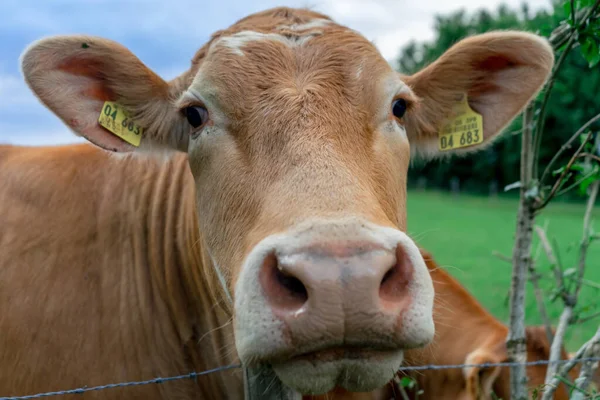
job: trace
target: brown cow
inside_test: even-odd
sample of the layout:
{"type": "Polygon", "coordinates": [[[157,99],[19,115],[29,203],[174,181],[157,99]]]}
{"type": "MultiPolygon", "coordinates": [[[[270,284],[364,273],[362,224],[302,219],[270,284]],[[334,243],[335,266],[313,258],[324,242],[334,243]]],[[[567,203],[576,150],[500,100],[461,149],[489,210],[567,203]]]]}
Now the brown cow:
{"type": "MultiPolygon", "coordinates": [[[[405,365],[444,364],[476,364],[508,362],[508,357],[505,343],[509,329],[489,313],[456,279],[439,267],[429,253],[421,251],[431,275],[436,293],[434,309],[434,317],[436,332],[434,341],[425,348],[410,350],[405,353],[405,365]]],[[[490,399],[491,390],[500,398],[507,400],[511,398],[509,383],[509,368],[502,367],[492,368],[467,368],[463,371],[459,370],[414,371],[407,374],[416,379],[418,388],[424,390],[424,395],[418,396],[420,400],[435,399],[490,399]]],[[[543,326],[527,326],[527,361],[549,360],[550,345],[543,326]]],[[[541,388],[544,383],[547,367],[543,365],[527,367],[530,391],[541,388]]],[[[561,385],[555,395],[555,399],[569,399],[565,385],[561,385]]],[[[568,355],[563,347],[562,358],[567,359],[568,355]]],[[[573,370],[570,376],[575,380],[577,370],[573,370]]]]}
{"type": "MultiPolygon", "coordinates": [[[[508,362],[505,344],[508,331],[507,327],[495,318],[455,279],[438,265],[429,253],[421,249],[434,284],[435,293],[434,318],[436,332],[434,341],[425,348],[409,350],[405,353],[405,365],[446,365],[495,363],[508,362]]],[[[416,384],[414,391],[406,389],[409,399],[432,400],[476,400],[491,399],[492,392],[499,398],[506,400],[511,399],[509,384],[509,369],[504,367],[480,368],[411,371],[407,373],[399,373],[398,377],[407,375],[413,378],[416,384]],[[416,390],[424,390],[419,396],[414,395],[416,390]]],[[[350,393],[339,390],[323,396],[306,396],[304,400],[377,400],[402,399],[399,389],[395,385],[389,384],[386,388],[367,393],[350,393]]],[[[527,361],[548,360],[551,347],[543,327],[527,326],[527,361]]],[[[544,383],[547,367],[543,365],[527,367],[530,392],[541,388],[544,383]]],[[[561,384],[555,393],[554,399],[568,400],[569,396],[565,385],[561,384]]],[[[579,366],[570,372],[570,377],[573,381],[578,375],[579,366]]],[[[567,359],[568,355],[563,348],[562,359],[567,359]]]]}
{"type": "MultiPolygon", "coordinates": [[[[461,154],[486,147],[542,87],[555,61],[549,43],[536,35],[520,32],[497,32],[466,38],[416,75],[402,77],[387,64],[373,44],[357,33],[313,11],[278,8],[251,15],[215,34],[195,55],[188,71],[166,83],[123,46],[109,40],[87,36],[56,36],[33,43],[21,57],[25,80],[39,99],[74,131],[99,147],[122,154],[109,164],[104,154],[64,147],[47,163],[16,166],[32,155],[2,157],[2,263],[0,267],[0,387],[9,394],[168,375],[230,363],[238,357],[246,365],[270,364],[281,382],[300,393],[325,393],[337,385],[352,391],[368,391],[386,384],[402,361],[405,349],[423,346],[433,338],[433,287],[422,256],[406,233],[406,177],[411,153],[437,156],[440,130],[462,98],[483,118],[483,129],[476,123],[459,124],[458,129],[472,129],[471,136],[448,153],[461,154]],[[190,188],[183,186],[190,164],[194,182],[194,201],[188,200],[190,188]],[[101,114],[111,129],[129,135],[128,143],[98,124],[101,114]],[[111,107],[123,108],[131,115],[126,120],[111,107]]],[[[237,398],[242,385],[221,374],[197,381],[142,388],[126,398],[237,398]]],[[[100,398],[125,397],[124,390],[101,393],[100,398]]]]}

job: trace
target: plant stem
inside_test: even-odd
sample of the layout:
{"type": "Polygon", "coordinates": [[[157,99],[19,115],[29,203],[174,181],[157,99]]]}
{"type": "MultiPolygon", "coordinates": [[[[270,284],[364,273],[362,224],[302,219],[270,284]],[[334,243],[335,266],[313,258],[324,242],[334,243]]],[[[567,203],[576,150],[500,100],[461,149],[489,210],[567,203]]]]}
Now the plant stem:
{"type": "Polygon", "coordinates": [[[531,248],[533,229],[534,211],[532,199],[526,194],[530,188],[532,175],[532,134],[531,123],[533,115],[533,107],[531,103],[526,107],[523,116],[523,127],[521,155],[521,180],[520,197],[515,239],[512,258],[513,266],[511,282],[510,305],[510,325],[506,344],[509,361],[519,363],[510,367],[510,376],[511,398],[518,400],[527,400],[527,381],[526,370],[522,363],[526,362],[525,313],[524,303],[527,274],[531,260],[531,248]]]}
{"type": "Polygon", "coordinates": [[[551,345],[549,361],[545,382],[546,383],[543,395],[541,400],[550,400],[553,398],[553,394],[556,389],[551,383],[556,373],[558,366],[556,362],[560,357],[565,333],[573,313],[573,306],[566,305],[562,313],[551,345]]]}
{"type": "MultiPolygon", "coordinates": [[[[592,212],[598,193],[600,185],[600,180],[592,182],[583,220],[583,232],[579,252],[579,257],[577,273],[577,279],[573,293],[565,292],[563,298],[565,307],[561,316],[554,339],[551,346],[550,361],[558,360],[560,354],[565,331],[573,314],[573,310],[576,305],[582,284],[583,276],[585,269],[585,262],[590,241],[590,225],[592,212]]],[[[545,383],[546,383],[542,400],[547,400],[551,399],[558,383],[556,377],[556,365],[551,363],[548,367],[545,383]]],[[[589,382],[589,377],[579,375],[582,380],[576,385],[581,385],[585,388],[589,382]]],[[[590,347],[595,346],[592,340],[590,347]]]]}
{"type": "Polygon", "coordinates": [[[574,300],[576,303],[582,286],[583,277],[585,270],[585,263],[587,255],[587,251],[590,243],[590,226],[592,213],[598,193],[600,184],[600,181],[597,180],[590,185],[590,192],[584,217],[583,233],[581,243],[580,245],[579,260],[578,264],[576,286],[574,294],[574,300]]]}
{"type": "MultiPolygon", "coordinates": [[[[533,155],[533,176],[538,178],[538,164],[539,152],[541,145],[541,141],[545,125],[545,119],[546,109],[549,99],[557,74],[578,37],[578,31],[580,24],[588,20],[589,17],[593,15],[596,10],[600,5],[600,0],[596,0],[592,6],[584,13],[581,19],[576,18],[576,13],[574,9],[571,10],[572,25],[571,29],[567,28],[570,32],[567,34],[569,38],[561,55],[555,65],[552,73],[547,83],[543,99],[540,108],[538,118],[538,123],[533,135],[534,136],[533,155]]],[[[555,51],[562,46],[562,40],[557,43],[553,43],[555,51]]],[[[540,181],[541,184],[549,168],[546,168],[540,181]]],[[[571,0],[571,7],[574,7],[574,2],[571,0]]],[[[553,164],[553,160],[549,165],[553,164]]]]}
{"type": "Polygon", "coordinates": [[[582,345],[573,357],[559,369],[558,373],[556,374],[548,384],[552,388],[556,388],[561,381],[563,377],[567,375],[576,365],[583,356],[587,348],[591,341],[588,341],[582,345]]]}
{"type": "Polygon", "coordinates": [[[563,63],[573,46],[577,37],[576,31],[572,31],[569,40],[567,43],[566,47],[555,65],[552,73],[546,85],[543,99],[540,108],[537,127],[534,131],[533,164],[533,176],[538,177],[538,161],[542,138],[545,125],[545,119],[546,109],[555,81],[557,75],[563,63]]]}
{"type": "MultiPolygon", "coordinates": [[[[575,380],[575,384],[578,390],[572,395],[572,400],[583,400],[588,386],[597,366],[597,362],[591,361],[584,361],[580,373],[579,377],[575,380]]],[[[597,357],[600,352],[600,326],[590,341],[581,358],[588,358],[597,357]]]]}
{"type": "Polygon", "coordinates": [[[551,169],[558,159],[565,151],[571,147],[572,142],[578,138],[587,128],[600,119],[600,113],[593,117],[589,120],[577,130],[565,144],[563,144],[559,150],[553,157],[545,169],[540,180],[540,185],[542,185],[545,181],[546,176],[550,173],[551,169]]]}
{"type": "Polygon", "coordinates": [[[585,146],[591,138],[592,132],[590,131],[575,153],[573,155],[569,161],[567,165],[559,177],[555,182],[548,196],[544,199],[542,203],[536,207],[536,210],[540,210],[544,208],[552,199],[555,195],[558,190],[561,186],[563,180],[566,175],[570,170],[575,160],[579,155],[585,146]]]}

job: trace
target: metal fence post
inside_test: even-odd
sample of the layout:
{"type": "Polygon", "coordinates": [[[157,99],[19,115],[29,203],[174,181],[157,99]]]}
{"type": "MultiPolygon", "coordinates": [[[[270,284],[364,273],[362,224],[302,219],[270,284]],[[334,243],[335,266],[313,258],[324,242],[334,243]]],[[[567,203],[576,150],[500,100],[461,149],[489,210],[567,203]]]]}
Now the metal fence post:
{"type": "Polygon", "coordinates": [[[245,400],[301,400],[302,396],[296,392],[284,386],[270,367],[265,366],[250,368],[243,368],[244,382],[245,400]]]}

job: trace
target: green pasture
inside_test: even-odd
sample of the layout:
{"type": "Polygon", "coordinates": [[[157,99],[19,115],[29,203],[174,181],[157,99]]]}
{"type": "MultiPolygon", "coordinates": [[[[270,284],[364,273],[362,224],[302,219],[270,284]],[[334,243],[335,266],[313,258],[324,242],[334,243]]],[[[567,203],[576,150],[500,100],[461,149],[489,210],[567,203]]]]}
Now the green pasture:
{"type": "MultiPolygon", "coordinates": [[[[511,265],[492,254],[494,250],[511,257],[514,236],[517,207],[517,199],[480,197],[465,195],[453,196],[442,192],[409,190],[408,199],[408,231],[418,244],[433,253],[438,263],[455,277],[489,310],[506,324],[509,314],[508,296],[511,277],[511,265]]],[[[558,243],[559,255],[565,270],[576,265],[578,254],[578,247],[582,234],[583,204],[554,202],[535,220],[538,225],[548,224],[548,237],[558,243]]],[[[540,283],[545,292],[545,303],[552,321],[555,326],[562,310],[562,300],[551,301],[551,290],[555,286],[545,254],[539,250],[538,271],[544,275],[540,283]]],[[[567,351],[574,351],[594,333],[600,321],[600,317],[569,327],[566,339],[567,351]]],[[[579,315],[585,317],[600,311],[600,290],[590,286],[584,286],[578,306],[579,315]]],[[[585,278],[600,287],[600,241],[590,244],[585,278]]],[[[528,283],[526,306],[526,318],[529,325],[540,324],[541,320],[530,283],[528,283]]],[[[533,246],[534,257],[538,246],[537,236],[533,246]]],[[[598,210],[594,221],[600,219],[600,208],[598,210]]],[[[591,227],[599,226],[594,222],[591,227]]]]}

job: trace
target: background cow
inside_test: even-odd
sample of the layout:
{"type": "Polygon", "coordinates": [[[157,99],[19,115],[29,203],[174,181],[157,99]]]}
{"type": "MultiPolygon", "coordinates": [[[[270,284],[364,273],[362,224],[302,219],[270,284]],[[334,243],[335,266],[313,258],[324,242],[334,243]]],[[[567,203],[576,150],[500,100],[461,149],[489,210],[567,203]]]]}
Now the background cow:
{"type": "MultiPolygon", "coordinates": [[[[433,281],[436,293],[434,315],[436,333],[434,341],[427,347],[406,352],[405,365],[438,364],[476,364],[509,362],[505,344],[509,329],[494,317],[455,279],[438,265],[428,252],[421,250],[433,281]]],[[[490,395],[492,391],[500,398],[510,400],[509,367],[481,368],[472,367],[463,371],[456,369],[420,371],[411,371],[408,375],[416,380],[418,389],[423,389],[425,394],[418,396],[420,400],[435,399],[493,399],[490,395]]],[[[550,345],[543,326],[527,326],[526,330],[527,344],[527,361],[549,360],[550,345]]],[[[540,389],[544,383],[547,367],[543,365],[527,367],[528,383],[530,390],[540,389]]],[[[569,399],[565,385],[561,384],[555,394],[556,399],[569,399]]],[[[578,366],[570,372],[570,377],[573,381],[577,376],[578,366]]],[[[561,359],[567,359],[568,355],[563,347],[561,359]]]]}
{"type": "MultiPolygon", "coordinates": [[[[77,133],[102,148],[122,154],[109,163],[107,154],[71,147],[52,150],[44,164],[42,149],[2,156],[0,218],[3,255],[0,267],[0,388],[14,394],[167,375],[229,364],[237,359],[250,366],[268,362],[283,383],[302,393],[324,393],[338,385],[350,391],[372,390],[385,384],[402,361],[404,350],[425,345],[433,338],[433,285],[416,244],[406,234],[406,177],[411,153],[438,155],[438,133],[453,108],[464,98],[483,119],[482,131],[474,132],[476,145],[455,149],[457,155],[486,147],[541,88],[553,66],[553,54],[547,41],[529,33],[497,32],[468,38],[455,45],[437,61],[413,76],[401,76],[388,65],[373,45],[361,35],[313,11],[278,8],[252,15],[215,34],[194,56],[189,71],[166,83],[123,46],[105,39],[86,36],[57,36],[34,42],[22,56],[22,69],[28,85],[44,104],[77,133]],[[126,142],[97,123],[104,114],[104,125],[130,139],[126,142]],[[195,188],[185,185],[190,165],[195,188]]],[[[126,398],[240,398],[241,387],[224,374],[192,382],[143,387],[126,398]]],[[[125,392],[116,390],[99,396],[121,398],[125,392]]]]}

